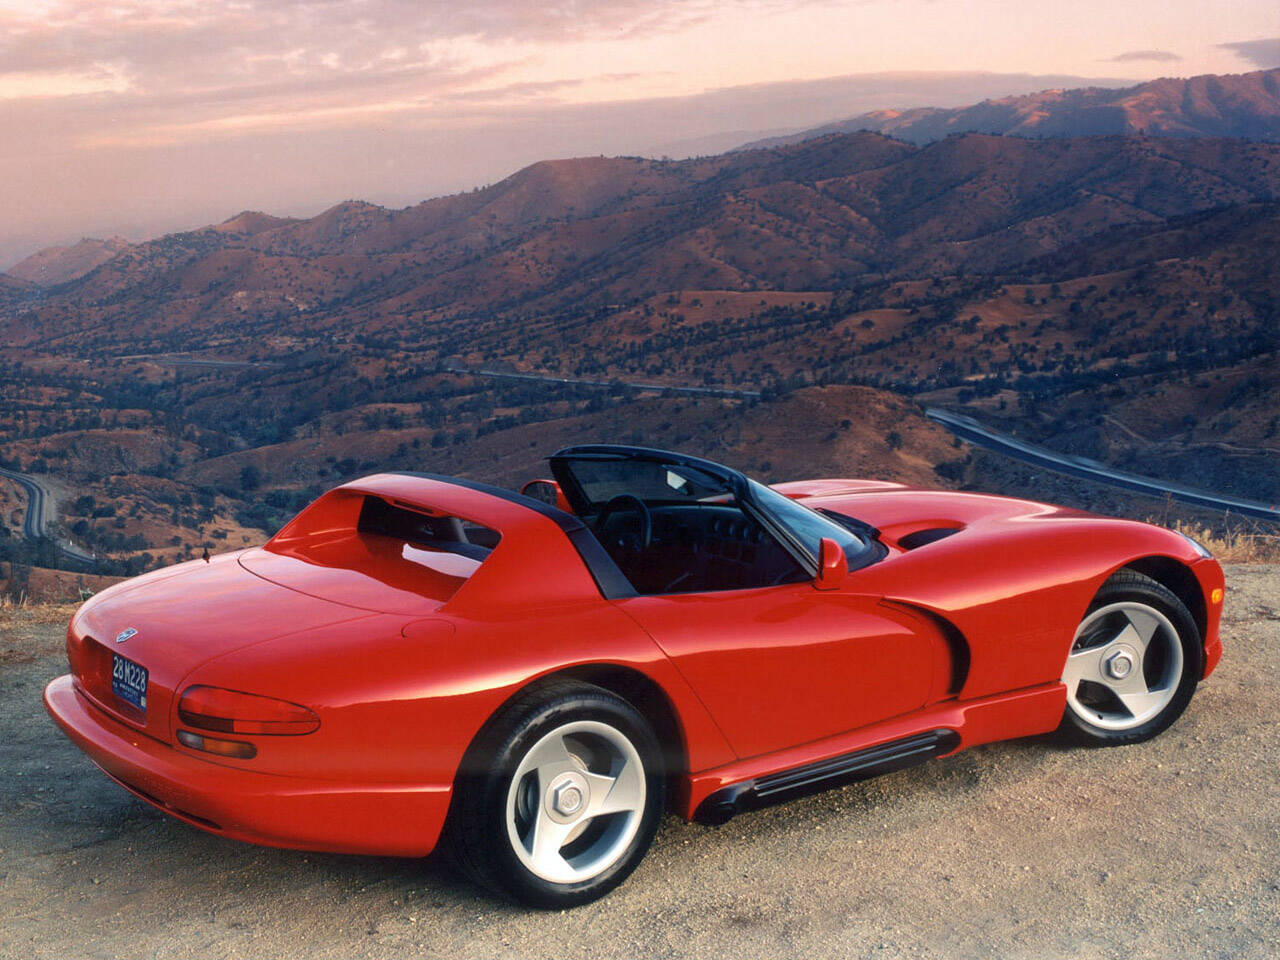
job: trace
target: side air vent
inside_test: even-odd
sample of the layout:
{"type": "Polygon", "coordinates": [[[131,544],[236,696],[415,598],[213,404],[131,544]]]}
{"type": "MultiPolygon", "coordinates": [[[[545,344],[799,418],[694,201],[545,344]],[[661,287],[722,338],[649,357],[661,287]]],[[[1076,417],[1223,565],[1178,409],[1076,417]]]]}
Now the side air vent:
{"type": "Polygon", "coordinates": [[[941,527],[914,531],[900,538],[898,542],[900,547],[909,551],[943,539],[959,532],[959,528],[941,527]]]}

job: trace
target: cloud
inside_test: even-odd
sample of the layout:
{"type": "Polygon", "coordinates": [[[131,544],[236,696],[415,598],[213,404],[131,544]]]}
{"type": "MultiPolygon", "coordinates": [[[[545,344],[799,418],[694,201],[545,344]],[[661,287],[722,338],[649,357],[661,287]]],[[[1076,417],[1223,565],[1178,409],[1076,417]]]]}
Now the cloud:
{"type": "Polygon", "coordinates": [[[468,102],[521,105],[534,100],[599,99],[600,89],[622,87],[643,75],[577,68],[553,53],[568,44],[658,35],[684,29],[717,16],[753,16],[825,0],[560,0],[554,4],[517,0],[241,0],[235,3],[209,3],[204,0],[56,0],[40,4],[0,2],[0,99],[8,109],[55,100],[64,120],[50,131],[62,147],[86,149],[207,137],[240,136],[245,130],[385,122],[391,117],[447,112],[468,102]]]}
{"type": "Polygon", "coordinates": [[[451,49],[472,56],[482,48],[498,53],[543,41],[566,42],[677,31],[729,9],[745,16],[800,5],[806,0],[567,0],[555,3],[530,3],[525,0],[385,0],[243,0],[235,4],[184,0],[56,0],[49,4],[0,8],[0,72],[38,75],[81,70],[88,64],[128,71],[139,89],[225,87],[283,77],[316,79],[334,74],[379,73],[407,60],[449,61],[451,49]]]}
{"type": "MultiPolygon", "coordinates": [[[[344,198],[361,198],[396,207],[495,181],[534,161],[557,157],[607,155],[683,156],[720,151],[768,135],[794,131],[885,106],[952,106],[1050,88],[1124,86],[1131,81],[1094,77],[966,72],[895,72],[724,87],[684,96],[593,102],[556,101],[554,91],[490,84],[492,99],[449,93],[444,83],[434,97],[387,100],[379,114],[363,99],[347,113],[323,115],[323,97],[308,101],[305,89],[259,85],[230,106],[211,100],[189,110],[182,96],[151,98],[141,110],[155,129],[148,137],[120,136],[108,145],[114,118],[136,132],[138,120],[129,95],[89,95],[53,101],[6,101],[6,138],[0,138],[0,265],[14,262],[40,247],[88,236],[121,235],[141,239],[221,221],[240,209],[262,209],[276,214],[310,216],[344,198]],[[307,112],[271,114],[279,96],[308,102],[307,112]],[[88,126],[105,142],[96,149],[77,149],[88,126]],[[40,163],[32,162],[31,143],[41,143],[40,163]]],[[[486,88],[476,71],[474,87],[486,88]]]]}
{"type": "Polygon", "coordinates": [[[1137,50],[1125,52],[1099,62],[1172,62],[1181,61],[1183,57],[1173,52],[1160,50],[1137,50]]]}
{"type": "Polygon", "coordinates": [[[1231,50],[1237,55],[1263,69],[1280,67],[1280,37],[1218,44],[1220,48],[1231,50]]]}
{"type": "MultiPolygon", "coordinates": [[[[0,98],[6,135],[0,138],[0,263],[42,245],[99,233],[143,237],[224,218],[236,209],[251,207],[292,214],[312,213],[345,196],[399,204],[497,179],[530,162],[554,156],[699,151],[887,106],[954,105],[1045,88],[1108,83],[1102,78],[1038,77],[1009,73],[904,72],[779,82],[783,70],[738,61],[736,26],[787,14],[805,42],[819,43],[815,10],[839,7],[835,0],[283,0],[0,0],[0,98]],[[743,86],[744,78],[772,81],[743,86]]],[[[858,60],[852,41],[840,37],[831,74],[858,60]]]]}

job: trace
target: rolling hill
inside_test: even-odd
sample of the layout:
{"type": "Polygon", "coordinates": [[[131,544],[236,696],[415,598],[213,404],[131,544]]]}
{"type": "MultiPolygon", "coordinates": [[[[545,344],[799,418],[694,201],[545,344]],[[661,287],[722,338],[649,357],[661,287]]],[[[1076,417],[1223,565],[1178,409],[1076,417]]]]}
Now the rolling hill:
{"type": "Polygon", "coordinates": [[[103,239],[85,238],[70,246],[54,246],[38,251],[7,270],[10,276],[45,287],[54,286],[77,279],[109,260],[131,245],[122,237],[103,239]]]}
{"type": "Polygon", "coordinates": [[[0,465],[62,478],[82,494],[65,512],[64,530],[129,569],[259,538],[321,488],[378,468],[424,469],[512,481],[538,469],[538,458],[559,444],[581,439],[643,441],[716,455],[774,480],[823,473],[867,473],[923,483],[978,484],[1033,495],[1024,472],[1002,477],[920,419],[921,404],[955,406],[1067,451],[1239,495],[1280,501],[1280,363],[1280,144],[1205,137],[1106,136],[1038,139],[969,133],[918,146],[876,133],[833,134],[787,146],[683,161],[598,157],[538,163],[491,187],[394,210],[351,199],[305,220],[246,211],[218,225],[126,246],[78,277],[51,286],[0,276],[0,465]],[[634,382],[760,390],[762,399],[661,396],[627,387],[634,382]],[[471,373],[479,367],[604,381],[609,387],[493,379],[471,373]]]}
{"type": "Polygon", "coordinates": [[[738,149],[749,150],[790,145],[833,134],[873,131],[921,146],[954,134],[974,132],[1033,138],[1129,135],[1168,137],[1233,137],[1256,140],[1280,140],[1280,68],[1235,75],[1205,75],[1189,78],[1164,78],[1121,89],[1097,88],[1047,90],[1034,94],[990,100],[962,108],[882,109],[795,133],[753,141],[738,149]]]}
{"type": "Polygon", "coordinates": [[[831,136],[780,149],[677,162],[621,158],[541,162],[488,189],[395,210],[349,201],[308,220],[261,224],[247,232],[214,227],[131,246],[78,280],[52,291],[26,311],[6,310],[0,331],[4,343],[53,346],[73,335],[79,348],[190,349],[216,330],[221,337],[260,339],[263,334],[371,334],[416,343],[464,323],[468,339],[543,320],[607,312],[675,290],[826,292],[896,279],[1011,270],[1117,227],[1151,224],[1213,208],[1280,199],[1280,145],[1221,140],[1114,137],[1036,141],[971,134],[918,148],[875,134],[831,136]]]}

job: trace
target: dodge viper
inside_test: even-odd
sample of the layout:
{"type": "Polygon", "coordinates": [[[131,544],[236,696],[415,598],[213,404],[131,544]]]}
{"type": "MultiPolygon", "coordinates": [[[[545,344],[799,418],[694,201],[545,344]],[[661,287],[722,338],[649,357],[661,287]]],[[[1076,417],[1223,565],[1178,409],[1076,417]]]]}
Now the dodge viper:
{"type": "Polygon", "coordinates": [[[532,480],[521,494],[469,480],[414,473],[381,473],[339,486],[313,502],[263,546],[173,566],[110,587],[81,606],[67,629],[70,673],[49,683],[43,699],[54,720],[110,777],[144,801],[189,824],[226,837],[287,848],[420,857],[443,845],[479,884],[536,907],[561,908],[598,898],[624,880],[648,849],[664,809],[694,822],[721,823],[738,813],[994,741],[1055,731],[1089,744],[1128,744],[1151,738],[1175,721],[1221,656],[1222,569],[1202,546],[1174,531],[1019,499],[840,478],[765,485],[707,459],[635,447],[588,444],[550,457],[550,479],[532,480]]]}

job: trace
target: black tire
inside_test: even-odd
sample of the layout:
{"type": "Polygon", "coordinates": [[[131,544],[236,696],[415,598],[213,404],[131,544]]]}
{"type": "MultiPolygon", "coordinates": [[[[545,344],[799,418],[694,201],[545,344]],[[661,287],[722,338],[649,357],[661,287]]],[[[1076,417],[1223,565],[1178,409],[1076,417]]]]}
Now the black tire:
{"type": "Polygon", "coordinates": [[[1171,699],[1153,716],[1139,725],[1123,730],[1109,729],[1091,722],[1068,703],[1059,731],[1070,741],[1089,746],[1116,746],[1138,743],[1151,739],[1169,727],[1179,718],[1190,702],[1203,672],[1204,652],[1202,637],[1194,618],[1185,605],[1172,591],[1151,578],[1132,570],[1122,570],[1111,577],[1101,588],[1086,612],[1082,624],[1099,609],[1118,603],[1138,603],[1154,609],[1163,615],[1172,626],[1182,653],[1181,674],[1171,699]]]}
{"type": "Polygon", "coordinates": [[[552,681],[532,687],[500,710],[470,749],[457,778],[446,831],[446,843],[455,862],[474,882],[495,893],[536,908],[560,909],[581,905],[604,896],[628,877],[650,847],[665,806],[665,778],[662,766],[662,750],[648,722],[630,703],[602,688],[576,681],[552,681]],[[634,837],[604,871],[581,882],[552,882],[534,873],[516,853],[508,828],[508,796],[514,775],[531,749],[553,731],[581,721],[601,722],[624,736],[635,749],[643,765],[645,796],[634,837]]]}

